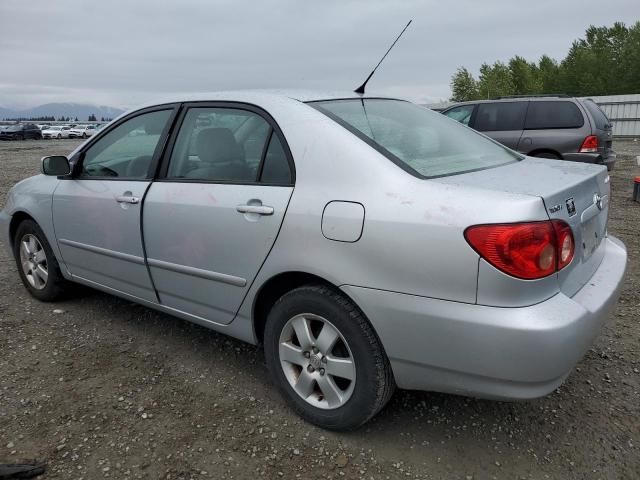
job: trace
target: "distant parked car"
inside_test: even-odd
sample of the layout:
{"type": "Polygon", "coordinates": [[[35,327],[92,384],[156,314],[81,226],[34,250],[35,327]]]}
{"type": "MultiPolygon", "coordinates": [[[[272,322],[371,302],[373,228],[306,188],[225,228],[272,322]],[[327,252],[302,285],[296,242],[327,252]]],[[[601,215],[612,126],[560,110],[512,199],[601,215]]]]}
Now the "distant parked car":
{"type": "Polygon", "coordinates": [[[69,134],[69,138],[86,138],[92,136],[96,131],[95,126],[91,125],[76,125],[70,129],[69,134]]]}
{"type": "Polygon", "coordinates": [[[36,139],[42,139],[42,134],[40,130],[37,125],[33,124],[17,124],[15,125],[11,125],[0,130],[0,139],[5,140],[24,140],[29,138],[36,139]]]}
{"type": "Polygon", "coordinates": [[[41,132],[44,139],[50,139],[55,138],[53,139],[69,138],[70,134],[71,127],[65,126],[51,126],[41,132]]]}
{"type": "Polygon", "coordinates": [[[531,97],[507,97],[494,100],[467,102],[455,105],[443,111],[443,114],[479,131],[489,136],[510,148],[526,155],[545,158],[558,159],[606,165],[610,171],[616,162],[616,155],[612,148],[612,124],[602,110],[591,100],[585,100],[564,96],[533,96],[531,97]]]}
{"type": "Polygon", "coordinates": [[[37,124],[37,127],[42,131],[48,128],[49,126],[50,128],[50,124],[37,124]]]}

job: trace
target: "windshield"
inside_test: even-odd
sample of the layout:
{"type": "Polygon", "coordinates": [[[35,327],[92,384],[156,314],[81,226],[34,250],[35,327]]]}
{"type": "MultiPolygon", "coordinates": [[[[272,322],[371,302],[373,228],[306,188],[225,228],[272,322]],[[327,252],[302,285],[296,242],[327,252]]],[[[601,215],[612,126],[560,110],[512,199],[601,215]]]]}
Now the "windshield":
{"type": "Polygon", "coordinates": [[[314,102],[308,103],[336,121],[410,173],[423,178],[430,178],[457,174],[494,167],[519,160],[521,156],[505,147],[442,115],[405,101],[378,99],[350,99],[314,102]]]}

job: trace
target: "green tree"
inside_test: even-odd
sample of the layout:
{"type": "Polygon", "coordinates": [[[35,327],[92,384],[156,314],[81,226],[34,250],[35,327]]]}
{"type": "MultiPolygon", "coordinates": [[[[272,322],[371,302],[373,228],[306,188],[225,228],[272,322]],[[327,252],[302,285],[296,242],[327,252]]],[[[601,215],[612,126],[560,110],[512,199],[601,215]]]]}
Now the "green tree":
{"type": "Polygon", "coordinates": [[[504,63],[497,61],[492,66],[484,62],[480,68],[480,74],[478,82],[478,89],[480,98],[493,98],[503,96],[513,95],[515,91],[511,76],[510,70],[504,63]]]}
{"type": "Polygon", "coordinates": [[[506,65],[498,60],[494,64],[484,63],[480,68],[478,81],[465,67],[459,67],[452,77],[451,84],[453,95],[452,99],[489,98],[517,94],[524,95],[542,93],[554,94],[566,93],[578,96],[607,95],[630,93],[640,93],[640,21],[629,27],[619,21],[612,26],[590,26],[585,32],[585,37],[573,42],[566,57],[560,63],[544,54],[536,64],[518,56],[511,58],[506,65]]]}
{"type": "Polygon", "coordinates": [[[451,85],[452,93],[451,101],[458,102],[478,99],[478,87],[477,83],[472,74],[464,67],[460,67],[452,77],[451,85]]]}

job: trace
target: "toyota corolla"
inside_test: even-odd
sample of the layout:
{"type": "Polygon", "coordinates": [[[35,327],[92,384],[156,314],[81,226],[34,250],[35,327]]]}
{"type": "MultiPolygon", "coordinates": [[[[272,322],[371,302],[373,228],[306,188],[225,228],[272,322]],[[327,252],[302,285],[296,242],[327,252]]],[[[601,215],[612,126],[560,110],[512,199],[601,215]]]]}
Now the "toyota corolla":
{"type": "Polygon", "coordinates": [[[10,191],[0,223],[26,289],[40,301],[54,301],[73,289],[73,283],[84,284],[264,347],[266,361],[274,383],[303,418],[328,429],[347,429],[361,425],[382,409],[396,387],[437,391],[497,399],[530,399],[548,394],[561,384],[584,354],[615,305],[627,263],[624,245],[606,231],[611,186],[604,166],[525,157],[452,120],[405,101],[350,93],[341,96],[236,92],[154,105],[124,114],[66,157],[44,157],[41,174],[20,182],[10,191]]]}

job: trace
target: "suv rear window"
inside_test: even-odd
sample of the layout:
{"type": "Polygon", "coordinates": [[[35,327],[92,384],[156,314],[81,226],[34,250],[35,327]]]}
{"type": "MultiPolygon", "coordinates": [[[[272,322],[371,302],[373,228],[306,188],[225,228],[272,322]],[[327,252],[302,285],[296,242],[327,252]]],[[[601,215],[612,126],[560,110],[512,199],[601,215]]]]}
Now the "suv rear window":
{"type": "Polygon", "coordinates": [[[442,115],[406,101],[378,99],[350,99],[313,102],[308,104],[325,114],[373,147],[403,169],[420,178],[429,178],[452,175],[495,167],[522,159],[518,154],[458,123],[446,118],[442,115]]]}
{"type": "Polygon", "coordinates": [[[596,124],[596,128],[602,130],[606,130],[611,128],[611,125],[609,119],[596,103],[591,100],[584,100],[584,104],[591,114],[596,124]]]}
{"type": "Polygon", "coordinates": [[[572,102],[566,101],[531,101],[528,107],[524,129],[551,129],[574,128],[581,128],[584,124],[584,119],[582,114],[578,107],[572,102]]]}
{"type": "Polygon", "coordinates": [[[479,104],[473,127],[479,131],[500,131],[523,130],[525,115],[527,108],[527,102],[501,102],[499,103],[487,103],[479,104]]]}

